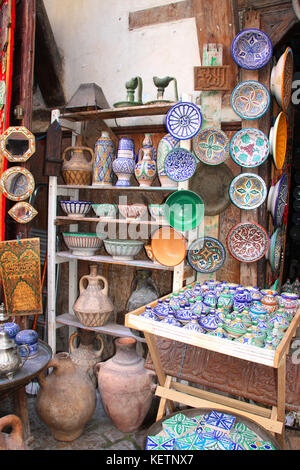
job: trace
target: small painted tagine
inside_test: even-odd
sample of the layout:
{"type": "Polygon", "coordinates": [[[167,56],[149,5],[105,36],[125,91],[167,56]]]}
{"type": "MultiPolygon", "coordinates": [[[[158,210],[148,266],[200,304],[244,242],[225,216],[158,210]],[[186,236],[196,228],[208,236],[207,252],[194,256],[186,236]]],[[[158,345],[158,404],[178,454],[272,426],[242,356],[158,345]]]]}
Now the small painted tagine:
{"type": "Polygon", "coordinates": [[[259,315],[268,315],[268,311],[265,307],[261,302],[256,302],[256,303],[251,305],[250,307],[249,314],[252,320],[256,320],[257,319],[259,315]]]}
{"type": "Polygon", "coordinates": [[[262,290],[261,291],[262,297],[260,302],[267,311],[269,315],[276,311],[278,307],[279,303],[278,296],[278,292],[270,290],[271,289],[264,289],[262,290]]]}
{"type": "Polygon", "coordinates": [[[230,323],[224,326],[224,329],[230,338],[236,338],[246,333],[247,329],[243,322],[241,313],[240,315],[239,313],[230,323]]]}
{"type": "Polygon", "coordinates": [[[290,103],[291,95],[292,91],[293,69],[293,53],[291,48],[288,46],[283,55],[282,54],[277,63],[272,69],[270,83],[271,92],[275,97],[277,102],[284,112],[287,112],[288,107],[290,103]]]}
{"type": "Polygon", "coordinates": [[[135,166],[135,171],[134,169],[135,176],[138,182],[141,187],[145,186],[147,187],[151,186],[152,183],[155,178],[156,174],[155,150],[152,144],[151,134],[145,134],[145,137],[143,141],[142,146],[138,153],[138,160],[135,166]]]}
{"type": "Polygon", "coordinates": [[[230,153],[233,160],[240,166],[249,168],[258,166],[265,162],[268,157],[270,149],[269,141],[266,135],[258,129],[254,128],[245,128],[236,133],[231,140],[230,145],[230,153]]]}
{"type": "Polygon", "coordinates": [[[277,169],[281,170],[283,167],[285,162],[287,147],[287,120],[286,115],[282,112],[280,112],[275,121],[274,126],[270,128],[269,136],[270,148],[270,152],[273,156],[273,160],[275,165],[277,169]]]}
{"type": "Polygon", "coordinates": [[[253,80],[248,80],[238,84],[234,89],[231,96],[231,105],[236,114],[237,114],[243,119],[249,119],[247,120],[257,119],[261,117],[265,114],[269,107],[270,103],[270,94],[266,87],[257,81],[253,80]]]}
{"type": "Polygon", "coordinates": [[[242,262],[253,262],[257,261],[263,257],[268,249],[269,243],[269,238],[267,233],[264,228],[257,224],[249,222],[243,222],[245,223],[240,223],[231,229],[227,239],[228,248],[232,256],[242,262]]]}
{"type": "Polygon", "coordinates": [[[282,292],[279,297],[279,306],[287,310],[294,315],[296,314],[299,304],[299,298],[298,294],[294,293],[286,292],[282,292]]]}
{"type": "Polygon", "coordinates": [[[266,199],[267,193],[267,188],[265,183],[263,179],[259,176],[255,174],[251,173],[241,173],[232,180],[229,191],[230,197],[232,201],[235,205],[241,209],[247,210],[251,210],[256,208],[262,205],[266,199]]]}
{"type": "Polygon", "coordinates": [[[235,36],[231,46],[231,53],[234,60],[237,64],[240,67],[251,70],[256,70],[266,65],[272,57],[273,48],[272,43],[268,35],[264,32],[255,28],[251,28],[243,30],[235,36]]]}

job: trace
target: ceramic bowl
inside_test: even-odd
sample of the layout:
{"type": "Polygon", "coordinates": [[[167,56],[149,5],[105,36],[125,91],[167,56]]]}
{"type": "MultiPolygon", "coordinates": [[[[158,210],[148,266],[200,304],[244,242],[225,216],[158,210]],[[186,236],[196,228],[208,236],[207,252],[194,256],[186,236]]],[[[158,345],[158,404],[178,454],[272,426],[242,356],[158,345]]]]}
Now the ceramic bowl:
{"type": "Polygon", "coordinates": [[[231,105],[236,114],[237,114],[243,119],[249,120],[256,119],[261,117],[265,114],[269,107],[270,103],[270,94],[267,88],[263,85],[257,81],[253,80],[248,80],[238,84],[234,89],[231,96],[231,105]]]}
{"type": "Polygon", "coordinates": [[[238,224],[232,228],[228,236],[227,241],[228,249],[233,257],[242,262],[246,262],[248,263],[257,261],[263,257],[267,251],[269,246],[269,238],[267,233],[263,227],[255,223],[249,222],[244,222],[238,224]]]}
{"type": "Polygon", "coordinates": [[[68,248],[72,253],[74,255],[78,255],[85,256],[94,255],[98,251],[102,244],[102,239],[106,237],[106,234],[86,233],[71,232],[63,233],[63,238],[68,248]]]}
{"type": "Polygon", "coordinates": [[[218,165],[226,161],[229,155],[229,140],[227,136],[224,132],[219,129],[211,128],[206,128],[199,131],[193,139],[193,149],[196,156],[199,160],[208,165],[218,165]]]}
{"type": "Polygon", "coordinates": [[[236,133],[231,140],[230,145],[230,153],[233,160],[240,166],[249,168],[258,166],[265,162],[269,154],[270,148],[269,141],[266,135],[258,129],[254,128],[245,128],[236,133]]]}
{"type": "Polygon", "coordinates": [[[155,259],[162,265],[171,267],[179,264],[185,259],[186,253],[186,242],[183,236],[177,231],[170,227],[162,227],[153,234],[151,242],[151,246],[155,259]]]}
{"type": "Polygon", "coordinates": [[[233,58],[237,65],[245,69],[254,70],[258,69],[266,65],[269,61],[271,59],[273,50],[272,43],[268,35],[264,32],[255,28],[250,28],[241,31],[237,34],[232,43],[231,48],[231,53],[233,58]]]}
{"type": "Polygon", "coordinates": [[[198,226],[204,217],[204,206],[203,201],[199,195],[191,191],[181,189],[169,195],[164,205],[164,217],[168,224],[177,230],[184,231],[192,230],[198,226]]]}
{"type": "Polygon", "coordinates": [[[270,152],[273,157],[274,163],[277,169],[282,169],[284,165],[286,155],[287,143],[287,120],[286,115],[282,112],[280,112],[275,121],[274,126],[270,128],[269,138],[270,146],[270,152]]]}
{"type": "Polygon", "coordinates": [[[137,240],[123,240],[109,239],[104,241],[104,245],[107,252],[111,255],[113,259],[120,260],[133,260],[135,256],[139,254],[144,244],[144,242],[137,240]]]}
{"type": "Polygon", "coordinates": [[[156,262],[151,245],[147,245],[145,244],[144,246],[146,253],[148,257],[152,262],[156,262]]]}
{"type": "Polygon", "coordinates": [[[60,204],[63,210],[69,217],[76,218],[81,218],[85,216],[89,211],[91,206],[91,202],[83,201],[75,201],[61,200],[60,204]]]}
{"type": "Polygon", "coordinates": [[[147,213],[147,205],[143,204],[119,204],[118,207],[120,213],[124,218],[129,219],[138,219],[140,218],[147,213]]]}
{"type": "Polygon", "coordinates": [[[267,188],[265,183],[263,179],[259,176],[255,174],[251,173],[241,173],[232,180],[229,191],[230,197],[233,203],[238,207],[245,210],[250,210],[259,207],[265,201],[267,194],[267,188]]]}
{"type": "Polygon", "coordinates": [[[288,46],[283,55],[282,54],[277,63],[272,69],[270,81],[270,86],[271,92],[275,97],[277,102],[284,112],[287,112],[288,107],[290,103],[292,89],[293,71],[293,53],[291,48],[288,46]]]}
{"type": "Polygon", "coordinates": [[[280,226],[282,221],[288,197],[288,174],[283,174],[279,181],[269,189],[267,204],[267,208],[269,212],[271,212],[273,219],[274,226],[276,227],[280,226]]]}
{"type": "Polygon", "coordinates": [[[97,216],[99,217],[113,219],[111,218],[116,218],[118,210],[117,205],[115,204],[92,204],[92,208],[97,216]]]}
{"type": "Polygon", "coordinates": [[[149,204],[148,207],[150,213],[152,218],[157,219],[159,219],[163,217],[164,209],[164,205],[162,204],[149,204]]]}

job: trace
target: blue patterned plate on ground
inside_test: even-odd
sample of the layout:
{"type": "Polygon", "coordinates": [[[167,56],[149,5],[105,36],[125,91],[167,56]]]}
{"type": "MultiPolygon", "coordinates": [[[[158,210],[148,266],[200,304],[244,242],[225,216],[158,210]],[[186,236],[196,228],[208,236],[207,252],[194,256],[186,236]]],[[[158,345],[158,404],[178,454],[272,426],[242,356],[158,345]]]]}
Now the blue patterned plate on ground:
{"type": "Polygon", "coordinates": [[[249,173],[241,173],[232,180],[229,191],[230,197],[232,201],[235,205],[241,209],[250,210],[259,207],[265,201],[267,194],[267,188],[265,183],[263,179],[259,176],[255,174],[249,173]]]}
{"type": "Polygon", "coordinates": [[[192,177],[195,172],[197,164],[195,157],[192,153],[185,149],[181,148],[175,148],[168,153],[165,159],[164,166],[166,174],[169,178],[173,180],[178,182],[187,180],[192,177]]]}
{"type": "Polygon", "coordinates": [[[255,28],[249,28],[241,31],[234,39],[231,46],[231,53],[234,60],[237,64],[239,66],[246,69],[255,70],[265,66],[271,58],[273,49],[271,40],[267,34],[260,30],[255,28]]]}
{"type": "Polygon", "coordinates": [[[210,128],[206,128],[197,133],[193,140],[193,147],[195,154],[198,159],[206,164],[211,165],[217,165],[222,163],[228,158],[229,154],[229,140],[225,133],[219,129],[210,128]]]}
{"type": "Polygon", "coordinates": [[[174,137],[178,139],[183,140],[189,139],[195,136],[201,127],[202,121],[202,116],[198,106],[194,104],[187,102],[179,102],[170,108],[166,116],[166,126],[170,134],[174,137]]]}
{"type": "Polygon", "coordinates": [[[221,268],[224,264],[226,255],[224,247],[220,241],[214,238],[210,237],[205,237],[195,240],[190,246],[187,255],[187,259],[191,267],[195,270],[202,273],[214,272],[221,268]]]}
{"type": "Polygon", "coordinates": [[[269,141],[265,134],[261,131],[255,128],[246,128],[237,132],[233,137],[230,143],[230,153],[233,160],[239,165],[243,167],[255,167],[261,165],[268,157],[270,149],[269,141]]]}
{"type": "Polygon", "coordinates": [[[231,105],[236,114],[237,114],[243,119],[250,120],[259,118],[265,114],[269,107],[270,103],[270,94],[266,87],[257,81],[253,80],[249,80],[240,83],[235,87],[232,93],[231,98],[231,105]]]}

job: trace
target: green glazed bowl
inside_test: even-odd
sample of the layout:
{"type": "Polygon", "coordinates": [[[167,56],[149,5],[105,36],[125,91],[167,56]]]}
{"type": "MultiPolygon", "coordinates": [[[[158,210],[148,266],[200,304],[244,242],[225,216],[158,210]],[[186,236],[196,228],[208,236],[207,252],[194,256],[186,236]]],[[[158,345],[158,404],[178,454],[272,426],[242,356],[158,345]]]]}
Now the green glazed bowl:
{"type": "Polygon", "coordinates": [[[204,209],[205,209],[203,201],[199,195],[191,191],[181,189],[171,194],[166,201],[164,205],[164,216],[169,225],[180,232],[191,230],[198,226],[204,217],[204,209]]]}

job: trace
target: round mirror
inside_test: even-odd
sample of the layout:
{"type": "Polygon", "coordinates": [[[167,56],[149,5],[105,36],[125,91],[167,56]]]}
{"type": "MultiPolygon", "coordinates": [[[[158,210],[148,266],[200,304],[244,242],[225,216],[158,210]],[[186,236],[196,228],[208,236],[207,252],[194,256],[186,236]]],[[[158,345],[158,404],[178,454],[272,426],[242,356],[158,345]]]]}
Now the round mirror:
{"type": "Polygon", "coordinates": [[[28,160],[32,155],[35,151],[35,138],[33,134],[24,127],[9,127],[2,135],[0,141],[0,147],[5,157],[11,162],[23,162],[28,160]]]}
{"type": "Polygon", "coordinates": [[[5,197],[11,200],[16,201],[21,201],[27,199],[32,193],[34,189],[35,185],[34,179],[31,173],[26,169],[22,167],[15,166],[15,167],[10,168],[3,173],[0,180],[0,189],[5,197]]]}

